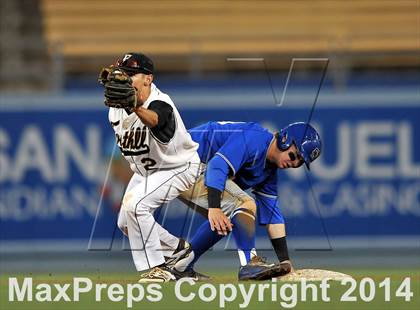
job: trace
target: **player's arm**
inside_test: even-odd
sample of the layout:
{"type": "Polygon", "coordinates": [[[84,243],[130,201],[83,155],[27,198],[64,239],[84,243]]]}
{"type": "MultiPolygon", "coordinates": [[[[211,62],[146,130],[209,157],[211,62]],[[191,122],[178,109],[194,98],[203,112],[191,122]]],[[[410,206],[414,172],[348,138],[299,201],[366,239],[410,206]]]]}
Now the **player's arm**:
{"type": "Polygon", "coordinates": [[[155,127],[158,123],[159,121],[159,116],[155,111],[139,106],[134,109],[135,114],[139,117],[143,124],[144,123],[147,127],[151,128],[155,127]]]}
{"type": "Polygon", "coordinates": [[[172,119],[174,123],[173,109],[168,103],[161,101],[157,100],[150,103],[147,109],[142,106],[138,106],[133,110],[140,119],[147,127],[152,128],[157,127],[162,128],[167,125],[172,119]]]}
{"type": "Polygon", "coordinates": [[[252,160],[254,157],[249,154],[247,140],[245,136],[246,132],[240,131],[229,136],[229,137],[218,150],[213,158],[208,163],[205,176],[205,184],[208,189],[209,219],[212,230],[216,229],[219,233],[226,235],[228,231],[231,231],[232,225],[230,221],[220,209],[221,203],[221,195],[224,190],[226,181],[229,176],[237,174],[236,173],[248,159],[252,160]]]}
{"type": "Polygon", "coordinates": [[[208,213],[208,217],[212,231],[216,230],[220,234],[225,235],[232,230],[232,225],[228,217],[222,212],[221,207],[221,198],[225,185],[227,179],[229,174],[229,167],[225,160],[220,157],[221,156],[216,155],[209,161],[207,167],[205,175],[205,184],[207,188],[208,192],[208,204],[209,208],[208,213]]]}
{"type": "Polygon", "coordinates": [[[174,135],[176,127],[174,114],[173,109],[168,103],[161,101],[157,100],[150,103],[147,109],[140,107],[141,108],[136,108],[135,113],[142,121],[152,132],[154,137],[161,142],[166,143],[170,141],[174,135]]]}

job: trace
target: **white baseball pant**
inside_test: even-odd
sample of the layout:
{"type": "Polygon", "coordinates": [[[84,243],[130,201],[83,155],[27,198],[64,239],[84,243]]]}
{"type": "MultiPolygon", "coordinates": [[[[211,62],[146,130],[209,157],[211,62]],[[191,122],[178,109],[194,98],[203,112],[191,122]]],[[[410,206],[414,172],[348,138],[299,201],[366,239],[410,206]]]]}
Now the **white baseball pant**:
{"type": "Polygon", "coordinates": [[[182,192],[193,186],[200,174],[201,170],[200,162],[197,154],[193,160],[182,166],[174,169],[159,170],[146,177],[134,174],[128,185],[124,195],[118,221],[118,225],[120,229],[128,234],[133,260],[137,270],[141,271],[155,267],[165,262],[164,256],[166,251],[162,251],[162,245],[165,245],[171,249],[175,249],[178,244],[178,238],[172,235],[160,226],[155,220],[153,216],[155,209],[177,197],[182,192]]]}
{"type": "MultiPolygon", "coordinates": [[[[207,217],[208,202],[207,201],[207,188],[204,183],[204,175],[201,174],[194,185],[191,186],[186,190],[179,194],[178,198],[190,207],[195,209],[199,213],[207,217]]],[[[235,209],[245,206],[249,207],[249,202],[253,202],[251,205],[255,205],[253,198],[237,186],[232,180],[228,179],[225,186],[225,190],[222,196],[221,208],[227,216],[231,215],[235,209]]],[[[159,244],[156,240],[154,248],[147,246],[146,249],[154,250],[166,256],[170,256],[177,246],[180,238],[174,236],[155,221],[153,230],[157,232],[161,247],[158,248],[159,244]]],[[[142,255],[145,251],[138,250],[132,251],[134,260],[137,270],[141,271],[162,264],[161,260],[157,260],[159,263],[150,264],[150,257],[156,257],[153,255],[148,255],[149,261],[142,255]]],[[[126,213],[121,210],[118,220],[118,226],[127,236],[127,229],[128,223],[126,213]]],[[[126,193],[131,192],[135,194],[135,184],[141,184],[143,177],[134,175],[127,188],[126,193]]],[[[130,246],[133,247],[133,243],[129,234],[130,246]]],[[[201,173],[205,167],[201,167],[201,173]]],[[[140,243],[143,244],[142,239],[140,239],[140,243]]],[[[141,227],[141,221],[139,225],[135,225],[141,227]]]]}

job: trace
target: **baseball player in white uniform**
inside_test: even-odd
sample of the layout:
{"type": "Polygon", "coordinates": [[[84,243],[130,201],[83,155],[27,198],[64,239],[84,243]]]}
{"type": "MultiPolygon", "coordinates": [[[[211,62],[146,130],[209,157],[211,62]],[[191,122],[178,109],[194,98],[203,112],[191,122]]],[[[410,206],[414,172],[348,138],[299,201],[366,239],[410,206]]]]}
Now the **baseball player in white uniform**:
{"type": "Polygon", "coordinates": [[[125,232],[129,239],[133,260],[137,270],[142,271],[150,269],[166,280],[174,276],[164,268],[166,251],[162,251],[162,246],[169,250],[168,257],[174,252],[186,250],[189,243],[170,234],[155,221],[153,214],[155,209],[177,197],[180,193],[192,187],[201,173],[200,168],[200,160],[197,153],[198,145],[191,138],[185,127],[177,109],[169,96],[159,90],[153,82],[154,66],[149,57],[139,53],[128,53],[105,73],[101,72],[101,81],[105,87],[105,104],[110,107],[109,112],[109,120],[115,133],[118,146],[134,173],[127,187],[122,203],[118,221],[119,228],[125,232]],[[121,104],[121,93],[127,94],[126,90],[120,91],[123,85],[119,77],[112,79],[112,74],[118,75],[122,72],[130,77],[129,81],[136,91],[132,97],[128,96],[123,98],[124,104],[121,104]],[[109,74],[110,70],[115,73],[109,74]]]}
{"type": "MultiPolygon", "coordinates": [[[[103,69],[100,75],[100,81],[105,87],[105,103],[109,108],[109,120],[115,132],[117,143],[123,155],[129,163],[134,173],[125,191],[118,220],[118,227],[128,236],[134,263],[138,271],[151,270],[143,274],[139,282],[166,282],[185,276],[203,280],[209,278],[191,269],[173,274],[173,264],[191,249],[189,243],[172,235],[155,221],[153,214],[155,209],[179,196],[182,201],[207,217],[207,189],[204,185],[203,171],[206,167],[200,164],[200,159],[197,152],[198,144],[191,139],[174,104],[168,95],[162,92],[152,83],[154,68],[152,61],[146,56],[138,53],[128,53],[113,66],[103,69]]],[[[255,204],[239,190],[232,180],[227,180],[224,193],[221,198],[221,208],[227,216],[234,216],[234,210],[240,209],[255,213],[255,204]]],[[[232,228],[229,218],[217,217],[218,226],[227,227],[218,233],[225,236],[232,228]]]]}

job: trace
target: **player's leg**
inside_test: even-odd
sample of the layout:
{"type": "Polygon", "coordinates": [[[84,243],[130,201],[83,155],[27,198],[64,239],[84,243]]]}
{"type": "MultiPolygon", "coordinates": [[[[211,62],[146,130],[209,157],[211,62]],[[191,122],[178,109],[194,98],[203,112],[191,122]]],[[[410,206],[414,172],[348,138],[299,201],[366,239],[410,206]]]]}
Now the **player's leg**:
{"type": "MultiPolygon", "coordinates": [[[[256,254],[255,245],[255,203],[251,198],[244,200],[237,198],[235,202],[229,203],[234,200],[225,191],[224,197],[222,199],[222,208],[226,215],[229,216],[234,227],[232,232],[237,248],[241,266],[247,265],[256,254]],[[232,213],[229,206],[234,204],[238,206],[232,213]]],[[[194,259],[191,263],[190,268],[199,258],[199,257],[212,247],[220,240],[224,237],[216,232],[211,230],[209,222],[205,221],[198,229],[190,242],[192,248],[194,252],[194,259]]],[[[180,266],[178,263],[178,269],[180,266]]]]}
{"type": "MultiPolygon", "coordinates": [[[[158,231],[158,233],[161,245],[161,250],[163,254],[165,259],[165,263],[169,264],[176,258],[185,253],[191,245],[185,240],[177,237],[171,234],[164,228],[160,224],[156,222],[155,226],[158,231]]],[[[126,211],[121,210],[119,214],[117,224],[120,230],[128,237],[127,220],[126,211]]]]}
{"type": "MultiPolygon", "coordinates": [[[[192,251],[191,249],[186,256],[177,261],[177,268],[174,268],[174,272],[180,277],[187,275],[198,279],[202,278],[200,274],[196,273],[193,269],[194,264],[199,258],[203,254],[220,240],[224,237],[211,230],[209,222],[206,220],[198,229],[190,242],[192,251]]],[[[199,180],[189,190],[182,193],[178,198],[183,202],[200,214],[207,218],[207,189],[205,185],[203,176],[200,176],[199,180]]],[[[237,206],[241,206],[247,200],[252,201],[252,198],[239,189],[235,196],[231,195],[225,190],[222,200],[222,209],[227,215],[231,215],[233,209],[237,206]],[[238,197],[242,197],[244,201],[240,201],[238,197]],[[243,193],[243,195],[238,194],[243,193]]],[[[242,251],[244,252],[254,248],[254,234],[245,234],[248,235],[252,235],[250,245],[244,245],[242,251]]],[[[232,181],[228,179],[227,186],[227,189],[232,181]]],[[[237,218],[241,217],[241,212],[237,212],[237,218]]],[[[235,233],[239,231],[240,224],[237,229],[234,229],[235,233]]],[[[255,225],[251,225],[251,227],[255,227],[255,225]]]]}
{"type": "Polygon", "coordinates": [[[181,168],[170,170],[164,170],[153,173],[148,178],[137,185],[125,195],[122,208],[126,213],[129,240],[136,269],[140,271],[152,268],[156,266],[162,265],[165,261],[161,248],[161,244],[159,236],[159,229],[155,220],[152,214],[153,210],[178,196],[181,191],[186,190],[188,186],[195,183],[197,167],[192,168],[190,164],[181,168]]]}
{"type": "Polygon", "coordinates": [[[289,270],[293,270],[292,264],[289,257],[286,239],[286,234],[285,221],[283,217],[278,208],[271,209],[267,208],[259,208],[258,213],[259,225],[266,225],[267,233],[269,237],[275,252],[281,265],[289,266],[289,270]]]}
{"type": "Polygon", "coordinates": [[[175,236],[170,233],[158,223],[156,223],[156,228],[158,231],[158,233],[164,257],[168,257],[171,256],[180,244],[181,243],[186,241],[175,236]]]}
{"type": "MultiPolygon", "coordinates": [[[[185,253],[189,249],[190,245],[186,240],[177,237],[171,234],[158,223],[156,221],[155,226],[158,231],[161,246],[161,250],[164,256],[166,265],[170,265],[177,258],[185,253]]],[[[127,219],[126,212],[123,210],[121,210],[118,217],[118,227],[128,238],[127,219]]]]}
{"type": "Polygon", "coordinates": [[[235,242],[236,242],[238,254],[241,266],[247,265],[256,254],[255,243],[255,222],[256,206],[253,200],[247,200],[241,199],[242,204],[237,208],[233,211],[230,217],[235,229],[232,232],[235,242]]]}
{"type": "MultiPolygon", "coordinates": [[[[231,218],[235,228],[232,232],[237,245],[240,256],[249,261],[251,257],[251,251],[255,251],[255,215],[256,209],[254,200],[242,190],[231,180],[227,180],[225,189],[222,195],[221,206],[223,212],[231,218]]],[[[204,212],[206,217],[208,208],[207,199],[207,189],[204,183],[204,177],[201,175],[194,187],[185,192],[180,195],[179,199],[185,203],[192,207],[196,207],[199,211],[204,212]]],[[[207,220],[199,228],[191,241],[191,243],[195,249],[197,259],[200,256],[215,244],[224,237],[212,231],[207,220]]]]}
{"type": "MultiPolygon", "coordinates": [[[[267,277],[275,276],[278,268],[271,264],[267,264],[256,256],[255,245],[255,216],[256,208],[254,200],[237,186],[233,181],[227,180],[222,199],[222,209],[226,215],[230,216],[234,226],[232,233],[238,248],[241,265],[239,279],[261,279],[262,276],[267,277]]],[[[175,266],[175,271],[184,271],[192,268],[198,258],[215,244],[224,237],[212,231],[207,220],[199,228],[191,241],[191,247],[192,249],[186,257],[178,261],[175,266]]],[[[180,199],[189,205],[193,204],[202,208],[207,208],[207,193],[203,178],[200,178],[194,187],[187,192],[182,193],[180,199]]]]}
{"type": "Polygon", "coordinates": [[[126,213],[124,210],[120,210],[118,217],[117,224],[118,227],[124,235],[128,237],[127,219],[126,213]]]}
{"type": "MultiPolygon", "coordinates": [[[[159,225],[157,227],[161,243],[164,247],[168,249],[168,253],[164,253],[164,255],[169,256],[173,253],[173,251],[179,247],[179,243],[183,241],[171,234],[165,229],[159,225]]],[[[117,225],[124,235],[128,236],[127,225],[127,217],[124,210],[120,210],[117,222],[117,225]]],[[[145,178],[137,174],[133,174],[126,188],[124,197],[131,191],[133,187],[141,183],[145,178]]]]}
{"type": "Polygon", "coordinates": [[[267,233],[270,239],[271,243],[280,263],[285,264],[290,264],[290,269],[293,270],[293,266],[289,257],[287,244],[286,237],[286,233],[285,224],[267,224],[267,233]]]}
{"type": "MultiPolygon", "coordinates": [[[[131,178],[125,190],[124,196],[123,197],[123,201],[121,202],[121,206],[123,205],[124,201],[124,197],[128,196],[127,192],[129,192],[145,178],[140,175],[135,173],[134,173],[131,178]]],[[[128,236],[127,223],[127,218],[125,212],[120,207],[120,211],[118,217],[117,224],[118,228],[122,231],[124,235],[128,236]]]]}

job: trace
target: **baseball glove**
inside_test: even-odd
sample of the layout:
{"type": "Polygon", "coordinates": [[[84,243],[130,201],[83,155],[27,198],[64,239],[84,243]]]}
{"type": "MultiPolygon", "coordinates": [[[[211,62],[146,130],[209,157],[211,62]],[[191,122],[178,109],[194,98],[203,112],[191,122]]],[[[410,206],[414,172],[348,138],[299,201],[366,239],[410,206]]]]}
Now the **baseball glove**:
{"type": "Polygon", "coordinates": [[[137,101],[136,90],[132,83],[132,79],[125,73],[119,69],[114,67],[108,67],[101,70],[98,80],[105,88],[104,92],[105,98],[104,102],[106,106],[116,108],[128,109],[130,110],[136,107],[137,101]]]}

